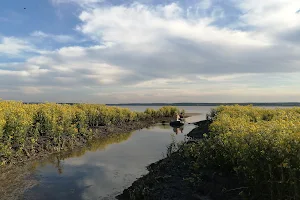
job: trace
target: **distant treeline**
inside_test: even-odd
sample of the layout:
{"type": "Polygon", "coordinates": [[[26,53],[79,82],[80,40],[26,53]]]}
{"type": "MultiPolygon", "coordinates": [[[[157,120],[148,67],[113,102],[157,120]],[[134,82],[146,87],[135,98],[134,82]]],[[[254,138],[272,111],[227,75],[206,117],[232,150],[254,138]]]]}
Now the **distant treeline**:
{"type": "MultiPolygon", "coordinates": [[[[255,103],[248,102],[250,103],[130,103],[110,104],[106,104],[104,105],[111,106],[214,106],[229,105],[227,106],[234,105],[240,105],[244,106],[248,105],[259,106],[284,106],[288,107],[293,106],[300,106],[300,102],[286,102],[266,103],[255,103]]],[[[24,102],[24,104],[39,104],[44,102],[24,102]]],[[[59,104],[65,104],[70,105],[79,104],[77,103],[56,103],[59,104]]]]}
{"type": "Polygon", "coordinates": [[[263,106],[300,106],[300,102],[287,102],[269,103],[252,103],[248,102],[250,103],[136,103],[118,104],[107,104],[105,105],[112,106],[116,106],[114,105],[123,106],[164,106],[168,105],[173,106],[211,106],[230,105],[244,105],[263,106]]]}

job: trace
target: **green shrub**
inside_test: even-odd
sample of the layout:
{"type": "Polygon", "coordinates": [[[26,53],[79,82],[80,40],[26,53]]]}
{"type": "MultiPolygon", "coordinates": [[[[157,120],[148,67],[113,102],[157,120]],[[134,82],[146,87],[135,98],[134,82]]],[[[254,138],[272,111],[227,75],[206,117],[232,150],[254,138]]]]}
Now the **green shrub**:
{"type": "Polygon", "coordinates": [[[147,120],[159,117],[170,117],[178,110],[173,107],[164,107],[158,110],[148,109],[144,112],[133,112],[127,108],[123,108],[103,105],[101,104],[76,104],[72,105],[51,103],[37,104],[23,104],[22,102],[6,101],[0,101],[0,165],[3,165],[10,157],[20,155],[29,149],[33,149],[37,142],[41,138],[46,138],[48,143],[52,144],[57,150],[60,150],[66,138],[71,139],[80,136],[88,139],[92,137],[91,128],[108,125],[125,125],[130,122],[143,120],[147,120]]]}
{"type": "Polygon", "coordinates": [[[260,197],[260,199],[299,199],[300,160],[300,108],[278,109],[267,109],[250,106],[221,106],[214,110],[210,116],[213,122],[210,126],[210,136],[195,144],[189,145],[184,152],[187,157],[194,159],[194,164],[192,167],[196,172],[200,168],[209,168],[231,173],[236,175],[247,186],[251,196],[260,197]]]}

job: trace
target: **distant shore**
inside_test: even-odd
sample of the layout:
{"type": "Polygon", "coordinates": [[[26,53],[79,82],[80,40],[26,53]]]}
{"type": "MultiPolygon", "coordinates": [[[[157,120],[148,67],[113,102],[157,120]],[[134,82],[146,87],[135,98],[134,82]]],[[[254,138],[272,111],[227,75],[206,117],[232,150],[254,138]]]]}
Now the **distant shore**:
{"type": "MultiPolygon", "coordinates": [[[[211,106],[230,105],[244,105],[263,106],[270,107],[274,106],[287,107],[300,106],[300,102],[254,102],[234,103],[190,103],[186,102],[188,103],[122,103],[110,104],[106,104],[104,105],[111,106],[211,106]]],[[[57,104],[69,104],[67,105],[79,104],[75,102],[67,102],[61,103],[63,102],[57,102],[57,104]]],[[[24,102],[24,104],[39,104],[44,102],[24,102]]]]}
{"type": "Polygon", "coordinates": [[[244,105],[263,106],[267,106],[265,107],[274,106],[278,106],[287,107],[296,106],[300,106],[300,102],[268,102],[264,103],[252,102],[247,102],[245,103],[129,103],[111,104],[107,104],[105,105],[112,106],[211,106],[230,105],[244,105]]]}

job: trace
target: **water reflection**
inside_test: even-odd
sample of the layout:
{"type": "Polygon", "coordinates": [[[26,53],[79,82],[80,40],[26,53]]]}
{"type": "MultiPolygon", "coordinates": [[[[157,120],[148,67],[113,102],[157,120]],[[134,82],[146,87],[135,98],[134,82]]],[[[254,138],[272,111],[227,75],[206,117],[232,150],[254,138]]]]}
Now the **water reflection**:
{"type": "Polygon", "coordinates": [[[183,127],[183,126],[179,127],[173,127],[174,134],[175,132],[177,136],[179,133],[183,133],[184,128],[183,127]]]}
{"type": "MultiPolygon", "coordinates": [[[[132,133],[125,134],[114,134],[92,141],[86,146],[77,150],[53,155],[46,160],[42,161],[37,161],[32,164],[33,168],[37,169],[35,173],[35,177],[40,183],[34,187],[29,191],[25,193],[23,199],[39,199],[43,200],[58,199],[73,199],[77,200],[86,199],[84,196],[85,192],[90,190],[95,191],[96,187],[101,190],[110,190],[115,185],[112,180],[115,178],[111,177],[107,177],[105,173],[109,170],[110,166],[105,166],[105,161],[98,160],[100,161],[86,159],[86,160],[81,159],[82,156],[86,154],[93,154],[93,152],[102,151],[103,153],[110,144],[118,144],[129,139],[132,133]],[[105,185],[100,183],[105,181],[105,185]],[[98,182],[93,180],[100,180],[98,182]]],[[[93,199],[100,196],[97,194],[93,195],[94,192],[88,192],[88,200],[92,195],[93,199]]]]}
{"type": "MultiPolygon", "coordinates": [[[[48,159],[43,161],[38,161],[32,164],[34,171],[33,176],[40,183],[24,193],[24,199],[37,199],[41,200],[64,199],[80,200],[93,199],[112,199],[119,194],[126,188],[130,186],[134,180],[147,173],[146,166],[162,158],[166,150],[166,146],[172,142],[173,131],[169,124],[157,124],[157,125],[131,133],[125,134],[114,134],[108,137],[93,141],[83,148],[68,152],[54,155],[48,159]]],[[[174,136],[178,142],[183,141],[186,135],[194,126],[187,126],[178,130],[180,134],[174,136]]]]}
{"type": "Polygon", "coordinates": [[[38,183],[34,177],[30,176],[31,172],[31,166],[24,166],[14,167],[2,169],[0,171],[0,199],[7,200],[21,199],[23,193],[27,190],[33,187],[38,183]]]}
{"type": "Polygon", "coordinates": [[[160,127],[158,128],[169,130],[173,128],[168,124],[158,124],[157,127],[160,127]]]}
{"type": "Polygon", "coordinates": [[[95,140],[90,141],[90,142],[83,147],[70,151],[54,154],[50,156],[45,160],[39,161],[35,161],[32,165],[35,169],[38,167],[44,167],[48,164],[50,164],[55,168],[57,169],[58,174],[62,174],[63,172],[63,161],[66,159],[70,158],[74,158],[83,156],[86,152],[95,152],[101,150],[105,150],[105,148],[112,144],[117,144],[127,140],[131,137],[132,133],[131,131],[130,133],[114,134],[108,135],[95,140]]]}

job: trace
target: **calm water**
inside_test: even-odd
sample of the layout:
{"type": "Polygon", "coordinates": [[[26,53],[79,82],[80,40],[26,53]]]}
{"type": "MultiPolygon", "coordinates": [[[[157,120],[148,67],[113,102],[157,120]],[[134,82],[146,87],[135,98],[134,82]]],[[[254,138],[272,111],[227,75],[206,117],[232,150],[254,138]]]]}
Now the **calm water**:
{"type": "MultiPolygon", "coordinates": [[[[39,183],[24,193],[23,199],[28,199],[51,200],[58,199],[69,200],[112,199],[126,188],[130,186],[136,179],[147,173],[146,166],[163,158],[166,151],[167,145],[171,143],[173,134],[177,141],[183,141],[186,134],[194,128],[194,125],[185,125],[182,133],[175,134],[173,128],[168,125],[165,126],[157,124],[151,128],[120,135],[110,138],[105,141],[96,141],[86,148],[63,155],[52,156],[49,160],[35,163],[30,176],[39,183]]],[[[209,112],[212,107],[182,107],[189,113],[199,113],[203,114],[186,119],[189,123],[205,119],[205,114],[209,112]]],[[[147,107],[139,106],[135,106],[129,108],[138,111],[144,111],[147,107]]]]}

